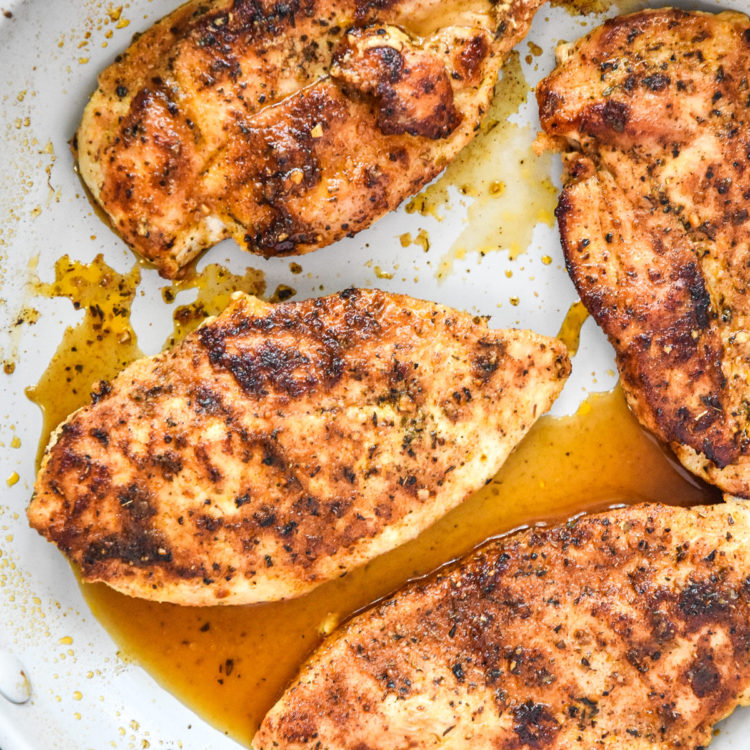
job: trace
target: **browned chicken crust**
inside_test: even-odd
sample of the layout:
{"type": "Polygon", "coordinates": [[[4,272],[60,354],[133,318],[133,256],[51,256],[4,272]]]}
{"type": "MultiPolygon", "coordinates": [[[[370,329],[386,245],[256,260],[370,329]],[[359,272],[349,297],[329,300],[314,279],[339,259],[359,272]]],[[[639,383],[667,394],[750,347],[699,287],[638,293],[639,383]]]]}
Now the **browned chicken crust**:
{"type": "Polygon", "coordinates": [[[537,93],[543,129],[566,150],[567,183],[560,199],[558,218],[568,269],[586,306],[613,342],[628,401],[642,423],[673,448],[687,468],[731,494],[750,497],[749,381],[750,337],[749,265],[750,125],[748,118],[748,73],[750,69],[750,20],[739,13],[710,14],[667,9],[643,12],[610,20],[572,46],[560,49],[558,68],[540,85],[537,93]]]}
{"type": "Polygon", "coordinates": [[[459,563],[409,587],[350,621],[312,656],[295,681],[265,719],[252,744],[257,750],[314,748],[318,750],[397,750],[430,748],[514,750],[624,748],[631,750],[689,750],[708,745],[713,724],[750,699],[750,512],[739,503],[687,509],[647,504],[588,517],[551,529],[537,528],[487,545],[459,563]]]}
{"type": "Polygon", "coordinates": [[[571,368],[562,343],[530,332],[489,330],[483,321],[439,305],[377,291],[350,290],[334,296],[272,306],[240,293],[226,311],[169,351],[133,363],[112,381],[98,385],[91,404],[75,413],[59,428],[46,453],[28,512],[31,525],[53,541],[80,567],[84,580],[101,580],[130,595],[191,605],[264,601],[298,595],[413,537],[489,480],[535,421],[556,398],[571,368]]]}
{"type": "Polygon", "coordinates": [[[540,0],[469,0],[446,3],[439,0],[192,0],[148,30],[104,72],[86,110],[76,138],[80,174],[124,240],[171,278],[197,253],[230,235],[249,250],[266,256],[305,253],[363,229],[435,177],[473,136],[489,103],[499,67],[513,46],[524,37],[540,0]]]}

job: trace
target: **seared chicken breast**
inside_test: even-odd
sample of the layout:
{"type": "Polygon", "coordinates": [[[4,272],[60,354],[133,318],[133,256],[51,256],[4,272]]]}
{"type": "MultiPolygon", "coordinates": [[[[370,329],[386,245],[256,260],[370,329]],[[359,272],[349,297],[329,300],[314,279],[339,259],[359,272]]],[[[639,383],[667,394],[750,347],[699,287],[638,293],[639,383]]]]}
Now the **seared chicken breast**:
{"type": "Polygon", "coordinates": [[[710,14],[669,9],[642,12],[609,21],[573,45],[560,48],[558,68],[537,88],[543,129],[565,153],[567,179],[557,212],[568,269],[583,301],[615,347],[625,393],[640,422],[673,448],[685,467],[731,494],[750,498],[750,401],[750,314],[749,281],[750,220],[747,208],[750,195],[750,126],[747,91],[750,20],[739,13],[710,14]]]}
{"type": "Polygon", "coordinates": [[[169,278],[203,249],[230,235],[247,249],[265,256],[306,253],[364,228],[435,177],[476,132],[491,97],[498,69],[512,47],[524,37],[540,0],[471,0],[448,4],[435,0],[304,0],[284,3],[273,0],[191,0],[141,36],[102,73],[75,138],[80,174],[124,240],[169,278]]]}
{"type": "Polygon", "coordinates": [[[47,449],[28,511],[30,524],[55,543],[78,565],[85,581],[102,581],[133,596],[191,605],[247,603],[296,596],[412,538],[490,479],[538,417],[551,406],[570,370],[563,344],[528,331],[490,331],[482,320],[445,307],[379,291],[350,290],[334,296],[272,306],[240,292],[222,315],[198,329],[172,350],[132,363],[114,381],[97,385],[90,405],[73,414],[58,430],[47,449]]]}
{"type": "Polygon", "coordinates": [[[697,749],[709,744],[713,724],[750,699],[750,511],[738,503],[688,509],[653,505],[635,506],[581,519],[556,528],[537,528],[488,544],[460,562],[410,586],[350,621],[319,648],[265,719],[252,743],[256,750],[317,748],[335,750],[450,748],[584,750],[601,747],[640,750],[697,749]]]}

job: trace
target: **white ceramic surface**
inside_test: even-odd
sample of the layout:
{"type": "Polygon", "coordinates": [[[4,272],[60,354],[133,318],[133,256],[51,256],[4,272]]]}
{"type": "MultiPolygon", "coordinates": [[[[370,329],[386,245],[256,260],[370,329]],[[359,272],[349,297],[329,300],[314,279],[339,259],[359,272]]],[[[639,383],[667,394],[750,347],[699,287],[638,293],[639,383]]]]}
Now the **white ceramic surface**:
{"type": "MultiPolygon", "coordinates": [[[[123,6],[121,28],[109,20],[107,2],[87,0],[0,0],[0,127],[0,360],[13,357],[17,366],[13,375],[0,374],[0,649],[16,656],[31,681],[32,699],[18,706],[0,697],[0,749],[5,750],[95,750],[135,748],[237,748],[236,744],[203,722],[158,685],[142,669],[118,657],[115,644],[87,609],[71,571],[57,550],[28,528],[24,513],[34,479],[34,458],[41,427],[40,412],[24,395],[24,388],[36,382],[59,343],[65,326],[81,318],[67,299],[32,299],[26,285],[35,267],[41,280],[52,280],[54,261],[63,254],[88,262],[102,251],[107,263],[122,273],[133,267],[133,255],[99,220],[83,196],[67,145],[100,69],[129,44],[130,37],[175,7],[175,0],[136,0],[123,6]],[[31,304],[42,314],[35,325],[12,326],[24,304],[31,304]],[[9,487],[5,480],[16,471],[21,480],[9,487]],[[13,434],[21,439],[21,448],[11,448],[13,434]]],[[[240,273],[249,265],[264,270],[269,290],[284,282],[297,288],[299,298],[334,291],[350,286],[379,286],[492,316],[491,325],[527,327],[554,336],[576,294],[563,268],[556,228],[538,225],[528,252],[512,262],[505,251],[455,260],[453,273],[440,284],[435,275],[440,261],[462,229],[466,211],[458,198],[445,222],[397,211],[377,223],[371,230],[299,260],[306,273],[291,277],[288,258],[265,261],[242,252],[229,241],[213,249],[200,263],[219,262],[240,273]],[[400,234],[427,229],[432,245],[427,254],[417,245],[401,247],[400,234]],[[394,273],[392,279],[376,277],[375,267],[394,273]],[[547,266],[541,259],[545,253],[553,259],[547,266]]],[[[608,390],[615,382],[611,349],[590,319],[584,326],[573,375],[554,411],[570,413],[590,390],[608,390]]],[[[544,50],[523,68],[532,85],[553,67],[553,49],[558,40],[573,40],[601,21],[601,16],[574,17],[561,8],[541,9],[528,38],[544,50]]],[[[153,270],[145,270],[133,308],[132,322],[145,352],[156,352],[171,330],[173,307],[163,303],[159,289],[166,285],[153,270]]],[[[750,710],[741,710],[721,726],[715,750],[750,748],[750,710]]],[[[536,109],[531,97],[513,119],[538,128],[536,109]]],[[[750,0],[723,6],[750,11],[750,0]]],[[[175,304],[190,301],[196,292],[186,291],[175,304]]],[[[529,47],[521,45],[523,59],[529,47]]]]}

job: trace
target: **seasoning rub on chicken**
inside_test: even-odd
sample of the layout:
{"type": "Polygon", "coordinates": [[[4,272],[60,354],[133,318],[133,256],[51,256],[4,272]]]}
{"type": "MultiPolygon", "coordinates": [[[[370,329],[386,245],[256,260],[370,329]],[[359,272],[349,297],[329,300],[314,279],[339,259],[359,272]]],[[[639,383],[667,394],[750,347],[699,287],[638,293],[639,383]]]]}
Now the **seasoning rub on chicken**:
{"type": "Polygon", "coordinates": [[[487,545],[455,565],[410,586],[350,621],[320,647],[265,719],[253,742],[255,750],[364,750],[369,748],[543,750],[611,748],[634,750],[694,750],[710,743],[713,724],[750,699],[750,511],[738,503],[688,509],[645,504],[580,519],[559,527],[533,529],[487,545]]]}
{"type": "Polygon", "coordinates": [[[80,567],[84,580],[103,581],[129,595],[190,605],[229,604],[281,599],[298,595],[412,538],[491,479],[518,442],[559,393],[571,367],[561,342],[525,331],[490,331],[481,319],[438,305],[378,291],[350,290],[334,296],[273,306],[239,293],[225,311],[169,351],[132,363],[114,381],[97,385],[91,404],[72,415],[58,430],[46,452],[28,512],[30,524],[55,543],[80,567]]]}
{"type": "Polygon", "coordinates": [[[245,248],[266,256],[305,253],[363,229],[435,177],[474,135],[489,103],[499,68],[512,47],[524,37],[540,0],[466,0],[460,3],[424,0],[191,0],[142,35],[100,75],[98,87],[87,106],[76,139],[80,174],[125,241],[169,278],[202,250],[231,235],[245,248]]]}
{"type": "Polygon", "coordinates": [[[583,301],[615,347],[625,393],[640,422],[673,448],[685,467],[732,495],[750,498],[750,309],[748,253],[750,249],[750,121],[748,103],[750,20],[739,12],[714,14],[669,9],[643,12],[610,20],[573,45],[560,48],[558,67],[537,89],[542,127],[566,153],[567,181],[557,210],[567,265],[583,301]]]}

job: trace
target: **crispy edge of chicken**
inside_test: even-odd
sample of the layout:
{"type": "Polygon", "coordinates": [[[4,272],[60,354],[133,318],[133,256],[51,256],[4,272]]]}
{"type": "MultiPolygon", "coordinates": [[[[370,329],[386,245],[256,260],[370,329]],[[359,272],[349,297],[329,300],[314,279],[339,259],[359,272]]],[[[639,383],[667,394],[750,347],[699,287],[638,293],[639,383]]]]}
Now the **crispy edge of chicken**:
{"type": "Polygon", "coordinates": [[[60,547],[81,570],[84,581],[102,581],[128,595],[189,605],[249,603],[297,596],[410,539],[461,502],[493,476],[536,419],[552,405],[571,369],[562,343],[527,331],[491,331],[483,320],[436,304],[378,291],[350,290],[330,297],[270,305],[241,293],[220,317],[210,321],[172,350],[133,363],[111,382],[98,384],[91,404],[75,413],[58,429],[45,454],[28,513],[31,525],[60,547]]]}
{"type": "Polygon", "coordinates": [[[750,138],[742,80],[747,80],[744,61],[750,46],[750,23],[745,15],[732,12],[713,14],[662,8],[611,19],[575,43],[558,49],[559,66],[536,89],[542,125],[551,145],[563,150],[567,176],[557,213],[567,268],[586,306],[613,343],[628,402],[641,423],[671,447],[686,468],[733,496],[750,496],[750,445],[747,406],[749,338],[744,332],[750,323],[750,311],[742,290],[748,276],[745,259],[750,233],[745,197],[750,189],[744,165],[750,152],[750,138]]]}
{"type": "Polygon", "coordinates": [[[152,26],[102,73],[73,142],[81,176],[121,237],[169,279],[202,250],[229,236],[248,249],[266,256],[306,253],[364,229],[433,179],[474,135],[489,104],[501,62],[526,33],[540,0],[510,0],[501,4],[482,0],[446,7],[438,0],[302,0],[298,2],[193,0],[152,26]]]}
{"type": "Polygon", "coordinates": [[[318,748],[328,750],[468,748],[569,750],[602,746],[652,750],[704,747],[710,742],[713,725],[739,705],[750,703],[750,512],[740,503],[686,509],[659,505],[634,506],[582,518],[554,528],[535,528],[485,545],[466,558],[402,590],[347,622],[312,655],[298,676],[267,715],[253,741],[254,750],[318,748]]]}

